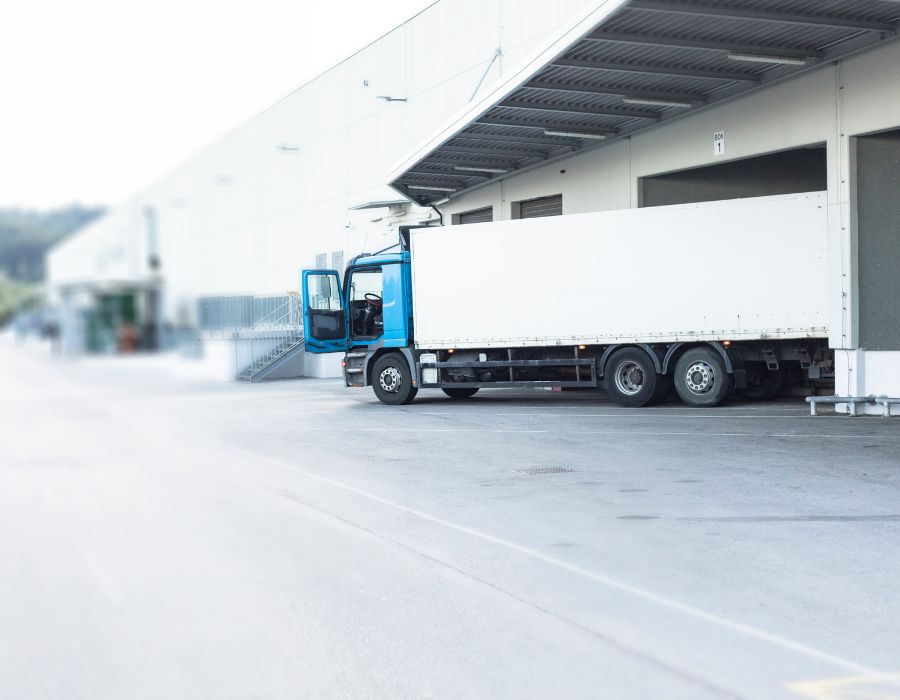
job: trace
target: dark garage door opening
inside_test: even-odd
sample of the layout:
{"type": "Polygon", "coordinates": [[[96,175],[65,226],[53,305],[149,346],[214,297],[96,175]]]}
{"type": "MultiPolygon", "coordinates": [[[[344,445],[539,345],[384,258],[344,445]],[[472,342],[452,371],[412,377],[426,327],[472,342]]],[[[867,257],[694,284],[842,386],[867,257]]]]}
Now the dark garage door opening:
{"type": "Polygon", "coordinates": [[[827,190],[827,153],[825,145],[808,147],[666,174],[641,178],[641,206],[645,207],[817,191],[827,190]]]}
{"type": "Polygon", "coordinates": [[[869,350],[900,350],[900,272],[900,161],[900,129],[889,132],[856,138],[856,188],[859,313],[859,347],[869,350]]]}

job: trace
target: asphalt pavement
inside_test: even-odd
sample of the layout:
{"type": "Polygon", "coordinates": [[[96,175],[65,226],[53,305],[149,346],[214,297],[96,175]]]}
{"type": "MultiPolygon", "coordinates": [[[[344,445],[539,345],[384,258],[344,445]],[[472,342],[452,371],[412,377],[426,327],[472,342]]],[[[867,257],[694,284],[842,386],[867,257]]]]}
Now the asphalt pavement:
{"type": "Polygon", "coordinates": [[[410,406],[383,407],[368,389],[347,389],[337,380],[295,380],[252,385],[181,379],[137,357],[74,361],[52,359],[42,347],[20,347],[2,339],[0,382],[0,697],[5,698],[537,698],[900,698],[900,420],[827,415],[811,418],[802,400],[735,404],[704,411],[673,403],[650,409],[621,409],[594,392],[486,391],[461,402],[424,390],[410,406]]]}

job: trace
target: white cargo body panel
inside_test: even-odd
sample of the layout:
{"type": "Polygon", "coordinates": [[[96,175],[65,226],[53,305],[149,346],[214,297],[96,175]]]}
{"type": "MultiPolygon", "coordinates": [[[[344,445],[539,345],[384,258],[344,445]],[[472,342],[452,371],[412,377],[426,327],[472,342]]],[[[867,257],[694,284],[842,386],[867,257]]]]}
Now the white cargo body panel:
{"type": "Polygon", "coordinates": [[[809,193],[413,230],[411,243],[413,284],[414,330],[417,348],[473,348],[705,340],[828,337],[827,216],[826,192],[809,193]]]}

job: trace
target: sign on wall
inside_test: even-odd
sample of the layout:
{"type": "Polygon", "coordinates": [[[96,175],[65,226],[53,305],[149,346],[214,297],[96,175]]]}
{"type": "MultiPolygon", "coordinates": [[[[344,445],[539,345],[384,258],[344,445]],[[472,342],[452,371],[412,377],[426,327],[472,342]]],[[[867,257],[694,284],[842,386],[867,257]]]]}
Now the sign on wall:
{"type": "Polygon", "coordinates": [[[725,131],[716,131],[713,136],[714,154],[716,156],[720,156],[725,154],[725,131]]]}

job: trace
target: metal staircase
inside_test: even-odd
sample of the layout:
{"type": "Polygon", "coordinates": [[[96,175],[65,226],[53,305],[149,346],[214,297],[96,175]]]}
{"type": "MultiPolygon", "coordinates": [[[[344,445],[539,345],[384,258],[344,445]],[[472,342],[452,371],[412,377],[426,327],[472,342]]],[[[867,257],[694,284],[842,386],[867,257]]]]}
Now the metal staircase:
{"type": "Polygon", "coordinates": [[[296,296],[288,296],[283,303],[277,306],[269,313],[253,322],[249,328],[239,330],[234,333],[236,352],[236,366],[244,368],[237,372],[236,379],[242,381],[257,382],[269,377],[305,348],[301,318],[300,299],[296,296]],[[243,352],[238,352],[239,345],[243,352]]]}
{"type": "MultiPolygon", "coordinates": [[[[304,338],[301,336],[292,340],[285,340],[281,342],[266,354],[256,359],[237,374],[235,379],[242,381],[257,382],[266,378],[299,352],[303,350],[304,338]]],[[[252,344],[254,339],[250,339],[252,344]]]]}

